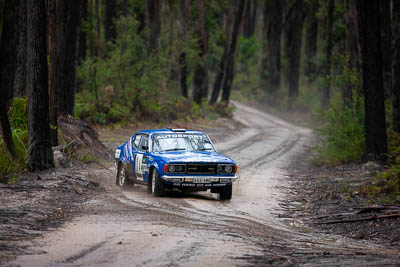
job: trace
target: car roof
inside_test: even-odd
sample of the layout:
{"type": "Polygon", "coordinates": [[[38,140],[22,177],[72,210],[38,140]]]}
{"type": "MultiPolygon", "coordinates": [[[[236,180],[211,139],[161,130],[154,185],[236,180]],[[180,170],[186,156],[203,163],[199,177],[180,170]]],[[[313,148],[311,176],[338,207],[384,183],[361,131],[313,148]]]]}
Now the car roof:
{"type": "Polygon", "coordinates": [[[149,129],[143,130],[136,132],[136,134],[141,133],[153,134],[164,133],[182,133],[199,134],[204,134],[204,132],[199,131],[195,130],[181,129],[173,129],[170,128],[166,129],[149,129]]]}

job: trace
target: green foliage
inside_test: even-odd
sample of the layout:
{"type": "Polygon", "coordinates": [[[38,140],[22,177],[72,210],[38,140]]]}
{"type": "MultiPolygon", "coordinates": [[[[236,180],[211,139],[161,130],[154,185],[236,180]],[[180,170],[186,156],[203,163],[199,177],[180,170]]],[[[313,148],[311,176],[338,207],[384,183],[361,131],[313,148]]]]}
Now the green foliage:
{"type": "Polygon", "coordinates": [[[371,202],[393,202],[400,201],[400,164],[398,163],[393,165],[386,171],[378,174],[374,181],[363,186],[362,187],[361,192],[365,192],[368,196],[371,202]]]}
{"type": "Polygon", "coordinates": [[[387,163],[389,166],[389,168],[383,172],[378,173],[375,180],[363,186],[362,191],[368,194],[370,201],[374,202],[378,200],[387,202],[400,201],[400,134],[394,132],[392,128],[388,128],[388,156],[387,163]]]}
{"type": "Polygon", "coordinates": [[[313,161],[316,163],[321,163],[335,165],[347,163],[360,160],[364,152],[365,137],[364,136],[364,111],[362,98],[354,91],[352,101],[348,106],[344,105],[342,99],[336,96],[331,102],[328,110],[320,112],[326,123],[322,127],[318,129],[318,133],[323,139],[323,144],[314,147],[314,148],[318,155],[313,161]]]}
{"type": "Polygon", "coordinates": [[[332,58],[335,65],[340,67],[334,68],[333,74],[321,80],[321,88],[329,80],[332,86],[344,90],[352,90],[352,99],[347,100],[348,103],[345,104],[342,97],[338,94],[333,97],[329,104],[329,108],[320,112],[321,117],[325,124],[317,130],[318,134],[323,138],[323,144],[314,147],[318,155],[313,161],[314,163],[321,164],[337,165],[356,161],[361,159],[365,149],[364,108],[364,100],[358,93],[360,88],[359,77],[357,70],[349,68],[348,57],[344,55],[336,55],[332,58]]]}
{"type": "Polygon", "coordinates": [[[251,36],[253,37],[248,38],[242,37],[244,36],[239,36],[237,49],[236,62],[234,81],[234,89],[239,90],[250,100],[259,99],[261,93],[259,89],[260,79],[260,73],[259,69],[260,65],[260,59],[258,56],[261,52],[260,48],[261,46],[255,35],[251,36]]]}
{"type": "Polygon", "coordinates": [[[81,89],[76,96],[75,111],[75,116],[83,120],[98,124],[117,123],[123,123],[134,120],[164,122],[174,120],[191,120],[198,116],[208,116],[204,111],[206,107],[196,107],[191,101],[180,96],[177,78],[170,78],[173,74],[177,57],[183,49],[186,53],[189,71],[195,66],[194,62],[198,62],[198,43],[196,38],[191,38],[184,44],[178,40],[171,42],[168,31],[162,31],[160,37],[160,45],[157,53],[150,53],[147,49],[147,40],[137,32],[139,23],[134,16],[121,17],[117,22],[118,37],[114,43],[107,43],[107,55],[102,57],[90,57],[78,67],[78,77],[81,89]]]}
{"type": "Polygon", "coordinates": [[[28,142],[28,133],[27,110],[27,98],[14,98],[11,104],[9,113],[10,121],[12,129],[12,134],[13,138],[16,148],[17,156],[17,160],[13,160],[6,147],[4,143],[3,139],[0,139],[0,180],[11,182],[15,182],[17,178],[16,173],[24,169],[25,167],[27,146],[28,142]]]}

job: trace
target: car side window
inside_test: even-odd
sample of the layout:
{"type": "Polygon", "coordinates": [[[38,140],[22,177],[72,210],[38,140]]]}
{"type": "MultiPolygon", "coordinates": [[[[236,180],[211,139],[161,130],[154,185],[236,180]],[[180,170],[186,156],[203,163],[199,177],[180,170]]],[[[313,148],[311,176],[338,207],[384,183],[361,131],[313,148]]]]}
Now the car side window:
{"type": "Polygon", "coordinates": [[[139,148],[139,144],[141,140],[142,134],[138,134],[134,137],[136,138],[133,140],[133,146],[137,149],[139,148]]]}
{"type": "Polygon", "coordinates": [[[142,138],[141,145],[140,143],[140,148],[138,149],[143,150],[148,150],[149,148],[149,136],[145,134],[144,134],[142,138]]]}

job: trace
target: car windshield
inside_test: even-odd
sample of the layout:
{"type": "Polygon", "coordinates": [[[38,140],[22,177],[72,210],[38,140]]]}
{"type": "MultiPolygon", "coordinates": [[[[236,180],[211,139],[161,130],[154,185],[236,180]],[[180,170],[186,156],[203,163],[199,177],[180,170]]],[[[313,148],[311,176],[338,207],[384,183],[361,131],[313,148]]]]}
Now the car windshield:
{"type": "Polygon", "coordinates": [[[154,134],[152,138],[152,149],[154,152],[167,151],[215,151],[207,135],[203,134],[176,133],[172,134],[168,133],[169,134],[154,134]]]}

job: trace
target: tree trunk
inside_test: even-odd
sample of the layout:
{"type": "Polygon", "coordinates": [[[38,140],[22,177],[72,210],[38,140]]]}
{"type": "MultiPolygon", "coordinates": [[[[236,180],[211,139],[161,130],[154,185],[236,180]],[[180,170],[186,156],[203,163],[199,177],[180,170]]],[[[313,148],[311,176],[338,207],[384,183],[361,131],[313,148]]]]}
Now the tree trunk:
{"type": "Polygon", "coordinates": [[[95,32],[95,18],[96,20],[95,11],[95,5],[98,0],[88,0],[88,10],[89,32],[88,38],[89,46],[89,55],[90,57],[94,57],[96,52],[94,51],[96,50],[95,45],[95,37],[96,33],[95,32]]]}
{"type": "Polygon", "coordinates": [[[303,19],[304,15],[303,12],[304,0],[295,0],[291,9],[291,11],[288,16],[288,23],[286,31],[286,54],[288,61],[288,65],[287,78],[289,86],[289,90],[288,94],[289,98],[288,106],[290,110],[293,103],[299,94],[299,85],[300,63],[301,50],[302,38],[302,31],[303,19]]]}
{"type": "Polygon", "coordinates": [[[18,9],[18,19],[17,28],[18,38],[16,46],[17,46],[17,65],[15,73],[14,82],[14,97],[21,97],[26,96],[26,71],[27,67],[26,63],[27,39],[27,0],[19,0],[18,9]]]}
{"type": "Polygon", "coordinates": [[[101,34],[100,23],[101,25],[100,18],[100,0],[95,0],[95,8],[96,30],[95,49],[95,56],[98,57],[100,56],[100,48],[101,34]]]}
{"type": "Polygon", "coordinates": [[[359,42],[361,50],[361,62],[362,72],[361,77],[365,103],[365,119],[366,141],[366,156],[368,160],[384,160],[387,149],[387,141],[385,115],[384,100],[384,92],[382,76],[382,64],[381,41],[380,25],[379,0],[357,0],[359,42]]]}
{"type": "Polygon", "coordinates": [[[114,20],[116,19],[116,0],[109,0],[105,1],[105,7],[104,28],[104,37],[106,42],[111,41],[111,42],[115,42],[116,36],[116,29],[114,20]]]}
{"type": "Polygon", "coordinates": [[[183,41],[179,43],[181,51],[179,57],[179,75],[180,87],[182,96],[186,98],[188,97],[187,76],[187,67],[185,47],[187,38],[187,29],[189,25],[190,2],[190,0],[179,0],[179,18],[178,33],[179,39],[183,41]]]}
{"type": "Polygon", "coordinates": [[[252,0],[248,0],[246,5],[245,12],[243,20],[243,35],[244,37],[249,38],[255,33],[255,26],[257,7],[257,2],[256,0],[250,1],[252,0]]]}
{"type": "Polygon", "coordinates": [[[27,165],[29,171],[41,170],[54,167],[53,153],[50,140],[49,112],[48,83],[47,57],[46,38],[46,19],[45,0],[38,0],[34,1],[28,1],[28,14],[27,18],[28,32],[28,49],[27,53],[28,67],[28,118],[29,138],[27,165]]]}
{"type": "Polygon", "coordinates": [[[242,23],[245,6],[247,0],[240,0],[237,11],[235,15],[235,19],[231,34],[229,48],[227,57],[227,61],[225,75],[222,90],[222,101],[229,105],[229,100],[233,82],[235,67],[235,57],[237,44],[237,40],[241,23],[242,23]]]}
{"type": "MultiPolygon", "coordinates": [[[[87,42],[86,37],[88,30],[85,29],[80,31],[79,44],[79,50],[78,54],[79,62],[83,62],[86,58],[86,44],[87,42]]],[[[88,20],[88,0],[82,0],[81,20],[80,22],[81,26],[81,29],[83,29],[83,24],[86,24],[88,20]]]]}
{"type": "Polygon", "coordinates": [[[319,0],[313,0],[308,2],[308,10],[307,19],[308,17],[306,32],[305,49],[306,63],[304,72],[307,79],[309,83],[313,82],[316,77],[316,72],[315,57],[317,52],[318,30],[318,22],[316,14],[319,9],[319,0]]]}
{"type": "Polygon", "coordinates": [[[393,120],[393,130],[400,134],[400,1],[393,1],[392,10],[392,79],[393,93],[392,98],[393,120]]]}
{"type": "Polygon", "coordinates": [[[168,28],[168,35],[170,51],[169,56],[170,57],[169,70],[170,73],[168,81],[168,88],[172,87],[176,88],[178,84],[177,82],[179,78],[179,73],[177,64],[179,60],[177,53],[177,51],[175,48],[176,44],[175,41],[176,37],[175,35],[174,26],[176,19],[176,17],[174,5],[174,1],[170,0],[168,2],[169,11],[168,28]]]}
{"type": "MultiPolygon", "coordinates": [[[[345,20],[347,28],[346,35],[346,52],[349,58],[348,66],[350,70],[355,68],[359,69],[359,52],[357,40],[358,40],[358,32],[357,12],[355,4],[355,0],[345,0],[344,5],[345,3],[345,20]]],[[[347,106],[349,106],[352,100],[353,92],[352,93],[353,88],[349,85],[350,86],[342,86],[342,97],[343,103],[347,106]]]]}
{"type": "Polygon", "coordinates": [[[281,46],[282,20],[282,8],[280,0],[268,0],[265,7],[264,18],[264,34],[263,57],[262,64],[261,79],[264,91],[273,94],[277,92],[280,88],[281,46]]]}
{"type": "Polygon", "coordinates": [[[231,0],[231,4],[229,10],[225,15],[224,31],[225,33],[225,41],[223,53],[221,57],[214,84],[213,85],[213,90],[210,99],[209,103],[212,105],[215,104],[218,99],[220,92],[220,91],[224,77],[225,72],[228,53],[230,41],[231,32],[232,28],[232,19],[234,12],[234,7],[235,3],[231,0]]]}
{"type": "Polygon", "coordinates": [[[207,98],[208,94],[208,74],[206,60],[207,55],[208,51],[208,32],[206,31],[205,24],[204,0],[198,0],[198,12],[199,20],[198,24],[199,46],[199,53],[198,55],[200,59],[195,68],[194,80],[193,99],[196,103],[200,104],[203,98],[207,98]]]}
{"type": "Polygon", "coordinates": [[[4,9],[4,15],[2,25],[0,49],[0,91],[1,95],[0,100],[0,117],[3,135],[6,146],[14,160],[17,156],[14,143],[12,137],[12,133],[8,115],[8,100],[12,97],[16,64],[14,64],[16,55],[16,50],[15,43],[17,39],[17,31],[15,30],[16,14],[17,6],[14,1],[6,1],[4,9]]]}
{"type": "Polygon", "coordinates": [[[60,1],[57,5],[57,48],[56,46],[57,54],[57,64],[56,68],[57,76],[58,98],[59,114],[73,115],[75,101],[76,85],[76,72],[78,57],[78,50],[80,27],[80,20],[81,0],[77,0],[73,1],[60,1]]]}
{"type": "Polygon", "coordinates": [[[322,90],[322,98],[321,105],[322,109],[327,109],[330,97],[330,85],[331,63],[331,56],[333,43],[332,40],[333,15],[334,7],[334,0],[329,0],[328,6],[327,29],[327,41],[326,52],[325,73],[326,82],[322,90]]]}
{"type": "Polygon", "coordinates": [[[58,96],[57,78],[56,71],[57,53],[56,49],[57,45],[57,21],[56,17],[57,3],[58,1],[49,1],[48,4],[48,42],[49,69],[48,71],[49,101],[50,123],[51,125],[50,130],[51,142],[52,146],[58,146],[58,102],[57,104],[58,96]]]}
{"type": "Polygon", "coordinates": [[[16,66],[15,62],[17,54],[17,48],[15,44],[18,42],[18,36],[16,24],[17,24],[18,5],[16,1],[6,1],[4,11],[4,18],[2,31],[1,56],[1,65],[3,66],[2,70],[1,79],[1,85],[3,93],[1,98],[3,102],[9,100],[13,97],[14,89],[14,81],[16,66]],[[6,90],[8,93],[4,94],[6,90]],[[6,98],[3,97],[5,94],[6,98]]]}
{"type": "Polygon", "coordinates": [[[160,0],[148,0],[147,2],[148,18],[148,22],[150,31],[149,36],[149,54],[152,55],[156,54],[159,44],[160,35],[161,27],[161,4],[160,0]]]}
{"type": "Polygon", "coordinates": [[[391,71],[392,66],[391,59],[392,61],[391,39],[392,41],[391,34],[391,19],[390,0],[381,0],[380,3],[381,32],[382,63],[383,63],[382,67],[383,75],[383,81],[384,87],[385,99],[389,99],[392,91],[392,81],[391,76],[392,78],[391,71]]]}
{"type": "MultiPolygon", "coordinates": [[[[139,35],[142,33],[146,26],[146,9],[141,7],[143,6],[141,5],[134,5],[133,10],[134,13],[136,17],[136,19],[139,23],[138,27],[137,28],[137,34],[139,35]]],[[[121,11],[122,15],[126,17],[130,11],[129,9],[129,5],[128,0],[121,0],[120,3],[121,11]]]]}

